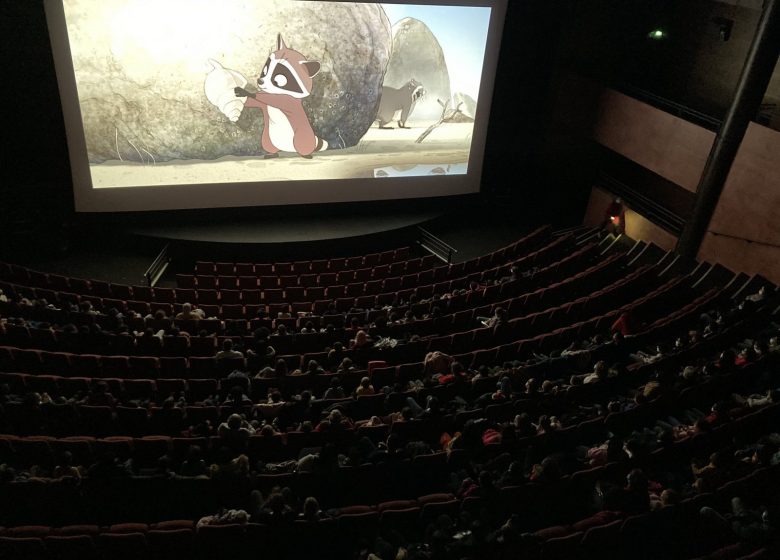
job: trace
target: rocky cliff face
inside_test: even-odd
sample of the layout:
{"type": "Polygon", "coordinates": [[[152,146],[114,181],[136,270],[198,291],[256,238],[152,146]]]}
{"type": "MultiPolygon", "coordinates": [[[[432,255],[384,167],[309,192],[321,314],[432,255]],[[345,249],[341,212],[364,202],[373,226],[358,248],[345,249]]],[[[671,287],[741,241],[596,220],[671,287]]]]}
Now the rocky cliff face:
{"type": "Polygon", "coordinates": [[[290,2],[286,0],[266,1],[254,6],[252,2],[193,3],[186,14],[170,12],[169,21],[158,21],[166,15],[150,9],[147,25],[161,27],[158,40],[150,42],[148,30],[138,31],[144,22],[134,20],[130,11],[138,5],[127,0],[85,0],[67,7],[68,29],[78,80],[79,96],[90,162],[95,163],[118,159],[148,163],[178,159],[214,159],[227,155],[258,155],[261,151],[262,111],[245,109],[234,124],[205,98],[204,85],[209,57],[245,76],[253,86],[269,53],[275,49],[277,33],[281,33],[287,45],[322,63],[322,69],[314,79],[313,92],[303,103],[315,131],[334,148],[354,146],[374,121],[382,82],[392,49],[390,23],[379,4],[290,2]],[[198,24],[188,36],[187,25],[198,24]]]}
{"type": "Polygon", "coordinates": [[[455,92],[452,97],[451,108],[454,109],[460,105],[460,110],[463,116],[473,121],[476,114],[477,103],[470,95],[460,92],[455,92]]]}
{"type": "Polygon", "coordinates": [[[426,96],[417,104],[409,120],[425,118],[438,118],[441,114],[441,108],[436,99],[440,99],[443,103],[449,100],[451,95],[449,74],[442,49],[436,38],[425,23],[413,18],[404,18],[396,23],[392,29],[393,34],[392,53],[383,84],[398,88],[413,78],[420,82],[426,91],[426,96]]]}

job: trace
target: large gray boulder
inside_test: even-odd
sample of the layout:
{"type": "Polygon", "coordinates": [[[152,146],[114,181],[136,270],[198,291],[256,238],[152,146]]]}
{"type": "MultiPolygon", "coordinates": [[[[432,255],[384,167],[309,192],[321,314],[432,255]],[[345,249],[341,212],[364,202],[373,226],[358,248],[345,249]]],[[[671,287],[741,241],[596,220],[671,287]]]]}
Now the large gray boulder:
{"type": "Polygon", "coordinates": [[[409,121],[440,118],[442,109],[437,100],[445,102],[451,98],[450,79],[443,51],[437,39],[424,22],[413,18],[404,18],[393,25],[392,29],[393,37],[392,52],[383,84],[398,88],[413,78],[420,82],[426,91],[425,97],[417,103],[409,121]]]}
{"type": "Polygon", "coordinates": [[[129,0],[90,0],[67,7],[68,30],[77,73],[80,102],[90,162],[95,163],[118,159],[147,162],[177,159],[215,159],[227,155],[245,156],[261,154],[262,111],[246,108],[235,123],[207,100],[203,85],[212,60],[247,77],[251,90],[269,53],[276,48],[276,34],[281,33],[288,46],[323,64],[320,73],[314,77],[313,93],[303,101],[316,134],[328,141],[331,149],[354,146],[375,119],[382,80],[392,48],[391,25],[380,5],[372,3],[313,3],[272,0],[256,3],[231,0],[213,4],[193,3],[185,15],[160,3],[159,10],[140,12],[142,3],[129,0]],[[103,21],[95,13],[115,14],[103,21]]]}

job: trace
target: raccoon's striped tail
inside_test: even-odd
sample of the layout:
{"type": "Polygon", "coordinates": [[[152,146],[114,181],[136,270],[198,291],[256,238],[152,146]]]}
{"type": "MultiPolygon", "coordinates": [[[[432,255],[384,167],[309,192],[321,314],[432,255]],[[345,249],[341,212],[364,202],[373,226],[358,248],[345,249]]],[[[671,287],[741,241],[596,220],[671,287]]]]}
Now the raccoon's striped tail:
{"type": "Polygon", "coordinates": [[[327,141],[321,138],[317,137],[317,145],[315,149],[315,151],[322,151],[327,150],[329,145],[327,141]]]}

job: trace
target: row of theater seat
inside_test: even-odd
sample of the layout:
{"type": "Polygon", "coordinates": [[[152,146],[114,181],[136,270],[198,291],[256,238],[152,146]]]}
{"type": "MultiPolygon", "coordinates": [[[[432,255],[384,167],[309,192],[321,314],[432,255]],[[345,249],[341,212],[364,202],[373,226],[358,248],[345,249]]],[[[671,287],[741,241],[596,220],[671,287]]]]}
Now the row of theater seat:
{"type": "MultiPolygon", "coordinates": [[[[553,285],[538,288],[518,296],[492,303],[489,290],[470,292],[466,296],[442,301],[443,314],[435,319],[417,319],[392,328],[406,333],[429,334],[444,334],[457,329],[471,326],[475,315],[491,315],[496,307],[504,307],[508,318],[524,316],[532,322],[537,321],[530,313],[545,306],[551,312],[556,304],[564,305],[565,299],[581,296],[578,300],[569,299],[570,304],[578,303],[576,310],[581,311],[586,301],[595,302],[594,298],[634,284],[646,284],[654,280],[649,267],[641,267],[614,283],[614,278],[620,273],[621,254],[617,253],[553,285]],[[613,283],[595,293],[591,292],[606,283],[613,283]]],[[[318,329],[330,324],[339,327],[353,318],[360,324],[373,321],[385,313],[381,310],[361,311],[350,311],[354,305],[363,308],[378,305],[378,301],[368,302],[347,298],[334,301],[338,315],[318,315],[327,310],[331,302],[327,300],[317,301],[311,307],[307,304],[269,304],[266,309],[273,315],[300,313],[299,317],[280,316],[261,319],[252,318],[262,306],[241,305],[203,306],[210,316],[217,315],[226,320],[232,320],[231,329],[241,328],[234,322],[249,319],[249,328],[253,330],[261,326],[274,329],[283,324],[291,331],[299,329],[310,323],[318,329]]],[[[111,317],[82,312],[78,313],[5,304],[0,306],[0,311],[10,316],[19,316],[54,324],[73,322],[77,324],[90,324],[95,321],[105,329],[113,329],[117,321],[111,317]]],[[[121,312],[129,309],[144,315],[162,309],[169,316],[181,307],[168,304],[137,302],[108,302],[100,300],[98,309],[114,303],[121,312]]],[[[175,324],[187,332],[194,333],[202,329],[221,335],[222,325],[212,320],[198,320],[176,319],[175,324]]],[[[170,328],[172,319],[129,318],[125,320],[131,329],[140,331],[149,326],[156,331],[170,328]]],[[[416,316],[424,316],[437,306],[437,301],[428,301],[398,308],[397,314],[409,310],[416,316]]],[[[19,340],[14,342],[17,346],[26,347],[21,335],[26,328],[8,324],[6,332],[18,331],[19,340]]],[[[526,285],[524,289],[533,289],[534,285],[526,285]]],[[[11,286],[12,293],[20,292],[11,286]]]]}
{"type": "MultiPolygon", "coordinates": [[[[660,279],[646,274],[648,270],[643,267],[603,289],[569,302],[554,306],[566,294],[560,290],[558,297],[543,290],[501,302],[485,309],[466,310],[436,317],[388,325],[382,328],[381,335],[400,339],[415,334],[421,336],[436,335],[436,346],[429,349],[447,351],[453,348],[463,351],[484,348],[491,337],[494,344],[514,338],[526,337],[553,330],[558,327],[584,320],[637,299],[643,291],[660,283],[660,279]],[[508,320],[503,336],[497,336],[492,329],[484,328],[461,330],[475,324],[475,316],[492,316],[494,309],[504,306],[508,320]],[[544,304],[552,306],[542,311],[530,312],[544,304]],[[526,304],[522,306],[514,304],[520,300],[526,304]],[[525,311],[524,316],[512,318],[525,311]]],[[[74,351],[85,347],[87,335],[9,324],[0,329],[0,342],[22,348],[74,351]]],[[[128,334],[123,341],[114,338],[114,344],[100,344],[95,349],[133,353],[151,352],[155,354],[210,356],[214,354],[214,341],[197,337],[188,340],[168,335],[160,342],[152,340],[143,348],[137,348],[128,334]],[[157,349],[150,347],[153,343],[159,345],[157,349]]],[[[315,352],[338,340],[344,343],[355,334],[355,330],[334,329],[327,332],[316,332],[285,335],[272,335],[271,344],[281,352],[315,352]]],[[[236,333],[263,326],[271,328],[284,324],[291,332],[310,324],[319,329],[332,317],[309,316],[298,318],[282,318],[253,321],[243,326],[232,323],[228,326],[235,339],[236,333]]],[[[198,321],[138,318],[130,321],[130,327],[139,332],[150,326],[155,331],[171,329],[172,323],[190,332],[201,327],[198,321]]],[[[363,313],[349,313],[338,322],[354,317],[360,324],[373,318],[363,313]]],[[[110,328],[110,318],[103,317],[103,328],[110,328]]],[[[572,287],[568,296],[577,295],[577,291],[572,287]]],[[[249,348],[253,342],[252,338],[244,341],[249,348]]],[[[673,279],[667,285],[675,285],[680,283],[673,279]]],[[[222,329],[217,329],[217,333],[222,334],[222,329]]]]}
{"type": "Polygon", "coordinates": [[[305,260],[289,262],[262,263],[195,261],[195,274],[217,274],[236,275],[246,274],[269,275],[274,274],[278,275],[313,272],[317,273],[331,271],[337,272],[384,265],[397,264],[405,264],[411,254],[409,246],[385,251],[380,253],[372,253],[347,257],[333,257],[329,259],[305,260]]]}
{"type": "MultiPolygon", "coordinates": [[[[689,306],[680,310],[681,312],[672,317],[672,320],[664,325],[665,327],[672,328],[672,325],[676,325],[675,320],[680,321],[684,319],[689,319],[701,305],[705,305],[712,301],[712,294],[710,294],[710,299],[704,298],[694,302],[689,306]]],[[[514,497],[511,501],[514,503],[528,503],[529,494],[521,493],[520,495],[526,499],[518,500],[518,495],[516,491],[511,491],[506,494],[514,497]]],[[[536,496],[532,501],[535,503],[547,503],[554,494],[545,495],[540,501],[538,493],[533,493],[529,496],[536,496]]],[[[471,507],[474,501],[469,499],[464,502],[463,507],[471,507]]],[[[368,512],[364,513],[359,513],[353,514],[359,516],[374,516],[373,512],[368,512]]],[[[661,327],[661,322],[666,320],[659,318],[657,327],[661,327]]],[[[25,500],[13,500],[14,503],[25,503],[25,500]]],[[[494,351],[492,355],[493,360],[497,358],[498,354],[494,351]]],[[[222,539],[221,542],[224,546],[225,543],[231,539],[222,539]]],[[[556,338],[556,343],[563,341],[562,337],[556,338]]],[[[717,440],[717,444],[722,444],[722,438],[717,440]]],[[[569,538],[570,536],[563,536],[560,538],[569,538]]],[[[571,543],[575,541],[575,539],[570,539],[571,543]]],[[[411,520],[411,515],[406,518],[411,520]]],[[[580,541],[576,541],[577,544],[581,544],[580,541]]],[[[375,478],[373,481],[376,482],[375,478]]]]}
{"type": "MultiPolygon", "coordinates": [[[[147,286],[116,284],[103,281],[74,278],[32,270],[21,266],[0,262],[0,278],[6,282],[28,287],[92,297],[123,300],[156,301],[163,303],[183,303],[190,300],[176,298],[177,294],[169,288],[157,288],[158,292],[147,286]]],[[[497,253],[507,258],[521,257],[549,236],[549,226],[545,226],[497,253]]],[[[438,279],[430,282],[455,279],[467,275],[464,271],[468,267],[464,262],[454,265],[447,265],[439,267],[433,277],[438,279]]],[[[413,259],[408,262],[419,263],[419,271],[429,270],[436,261],[435,257],[429,256],[419,259],[413,259]]],[[[469,270],[476,272],[487,268],[494,259],[475,259],[474,265],[468,265],[469,270]]],[[[554,240],[553,247],[561,246],[572,241],[568,238],[554,240]]],[[[258,276],[255,276],[254,288],[258,287],[258,276]]],[[[393,289],[393,280],[387,279],[391,281],[388,290],[393,289]]],[[[410,270],[417,268],[418,264],[412,264],[410,270]]],[[[296,279],[303,271],[296,271],[296,279]]],[[[497,256],[495,262],[502,262],[497,256]]],[[[409,276],[417,278],[416,273],[409,276]]],[[[301,285],[305,287],[306,278],[301,285]]],[[[208,265],[202,270],[209,270],[208,265]]],[[[323,270],[322,274],[330,274],[323,270]]],[[[244,274],[235,274],[236,277],[244,274]]]]}
{"type": "MultiPolygon", "coordinates": [[[[126,307],[143,314],[162,309],[169,313],[179,312],[183,303],[197,303],[209,317],[219,313],[218,304],[252,306],[250,317],[260,309],[266,309],[270,312],[277,311],[269,306],[281,304],[295,304],[294,312],[312,312],[316,314],[325,311],[331,302],[335,301],[339,310],[346,310],[352,307],[369,308],[390,305],[399,300],[407,300],[412,296],[423,299],[449,292],[454,289],[467,287],[470,280],[482,280],[481,273],[470,277],[465,277],[433,283],[423,284],[416,275],[406,288],[389,285],[385,288],[384,282],[320,287],[293,287],[262,290],[204,290],[138,287],[138,295],[132,290],[123,291],[110,298],[34,287],[22,283],[0,282],[0,288],[10,297],[44,298],[50,304],[89,302],[97,309],[108,309],[112,307],[120,310],[126,307]],[[377,288],[389,290],[376,294],[377,288]]],[[[492,286],[485,290],[485,298],[492,299],[510,296],[529,286],[540,286],[555,274],[565,274],[567,270],[595,254],[596,245],[590,244],[568,253],[548,252],[543,268],[535,273],[532,279],[526,279],[499,286],[492,286]]]]}
{"type": "Polygon", "coordinates": [[[16,554],[3,557],[33,559],[54,557],[80,560],[152,557],[167,560],[200,558],[211,560],[219,559],[254,558],[261,552],[264,558],[276,558],[282,546],[289,549],[290,557],[318,557],[337,558],[349,553],[349,543],[359,531],[366,529],[375,533],[381,525],[389,529],[400,521],[427,524],[443,514],[455,516],[459,510],[459,503],[451,494],[431,494],[412,500],[383,503],[374,508],[353,508],[316,523],[297,521],[287,526],[268,526],[256,523],[241,525],[204,525],[196,528],[192,520],[173,520],[150,524],[142,523],[119,523],[106,526],[87,524],[53,527],[41,525],[30,525],[0,529],[0,554],[16,554]]]}
{"type": "MultiPolygon", "coordinates": [[[[202,558],[212,560],[254,557],[261,549],[265,558],[291,557],[284,554],[336,558],[350,549],[343,545],[357,534],[369,539],[383,530],[400,526],[415,533],[442,514],[455,518],[462,506],[449,495],[421,496],[412,506],[400,509],[404,504],[400,502],[384,509],[340,513],[337,517],[314,523],[298,521],[289,526],[269,527],[258,524],[204,526],[196,530],[191,520],[176,520],[149,525],[142,523],[124,523],[103,527],[96,525],[79,525],[54,528],[45,526],[21,526],[0,531],[0,551],[5,557],[35,560],[53,557],[80,559],[152,558],[163,560],[202,558]]],[[[693,538],[697,534],[699,510],[706,505],[720,506],[735,493],[729,487],[715,493],[685,500],[681,504],[600,524],[586,518],[567,526],[554,526],[536,531],[531,539],[509,543],[505,548],[489,551],[503,558],[525,558],[531,560],[585,559],[601,556],[607,548],[615,559],[649,559],[671,554],[700,552],[704,545],[693,538]]],[[[732,544],[733,538],[723,534],[716,551],[700,559],[769,560],[776,556],[770,547],[746,543],[732,544]]],[[[747,491],[766,491],[767,473],[757,472],[738,482],[747,491]]],[[[467,511],[477,506],[479,499],[465,501],[462,507],[467,511]]],[[[772,486],[769,491],[776,496],[779,489],[772,486]]]]}
{"type": "Polygon", "coordinates": [[[572,538],[572,540],[573,540],[573,539],[572,538]]]}
{"type": "MultiPolygon", "coordinates": [[[[489,506],[493,516],[500,519],[514,512],[526,518],[536,518],[530,526],[538,537],[560,552],[566,549],[571,555],[574,546],[601,543],[604,536],[620,540],[623,546],[631,544],[623,538],[630,535],[644,543],[650,536],[641,532],[654,524],[677,523],[677,527],[665,527],[680,538],[696,527],[699,509],[705,505],[725,510],[731,497],[778,496],[779,467],[761,468],[741,478],[727,482],[714,493],[700,495],[660,511],[632,516],[627,519],[619,518],[596,527],[588,520],[545,526],[552,520],[566,518],[541,506],[529,507],[530,504],[556,503],[573,505],[574,509],[567,512],[570,519],[582,518],[583,505],[579,499],[592,489],[592,482],[610,475],[618,478],[625,474],[627,466],[615,463],[578,473],[559,482],[545,485],[529,484],[502,488],[495,501],[488,502],[482,498],[467,498],[459,503],[447,494],[436,494],[409,500],[394,500],[371,506],[341,507],[336,522],[340,530],[342,523],[369,536],[384,525],[402,530],[409,535],[419,534],[420,528],[443,513],[454,515],[459,510],[474,512],[489,506]],[[591,531],[598,533],[585,540],[585,534],[591,531]]],[[[93,538],[97,534],[94,526],[54,529],[44,526],[27,526],[3,531],[1,536],[7,539],[38,538],[61,534],[85,534],[93,538]]],[[[167,525],[123,524],[105,528],[109,532],[145,533],[150,530],[172,530],[174,521],[167,525]]],[[[207,488],[214,485],[208,480],[182,480],[182,485],[190,489],[201,488],[200,497],[212,497],[207,488]]],[[[136,479],[130,486],[132,492],[147,492],[159,486],[136,479]]],[[[266,487],[289,481],[289,475],[271,475],[269,480],[262,481],[259,486],[266,487]]],[[[372,495],[370,478],[358,477],[352,481],[366,492],[365,497],[372,495]]],[[[246,532],[261,529],[235,526],[230,533],[243,539],[246,532]]],[[[530,541],[525,546],[539,546],[537,542],[530,541]]],[[[20,496],[12,490],[10,498],[20,496]]],[[[14,545],[5,540],[2,546],[14,545]]],[[[352,469],[350,476],[356,475],[358,471],[352,469]]]]}
{"type": "MultiPolygon", "coordinates": [[[[619,311],[615,310],[538,336],[510,342],[491,348],[484,348],[458,353],[454,357],[467,367],[476,367],[520,359],[536,351],[548,352],[557,347],[566,347],[573,341],[591,336],[608,328],[619,315],[619,311]]],[[[131,373],[130,360],[139,357],[105,356],[21,349],[10,347],[0,347],[0,366],[9,371],[51,373],[62,373],[73,371],[81,375],[96,376],[104,370],[103,361],[131,373]]],[[[245,368],[244,358],[228,359],[223,361],[221,367],[213,357],[191,357],[187,359],[180,357],[160,358],[155,362],[148,360],[135,360],[141,371],[147,371],[142,377],[151,377],[149,367],[159,363],[161,375],[177,377],[218,377],[219,371],[228,372],[235,368],[245,368]]],[[[647,315],[655,330],[683,319],[716,299],[720,293],[716,290],[711,290],[685,306],[675,309],[676,301],[674,294],[660,289],[637,300],[633,305],[648,307],[647,315]],[[670,298],[662,306],[658,295],[670,298]]],[[[384,360],[391,364],[402,364],[422,359],[425,353],[431,348],[430,341],[422,340],[411,344],[399,345],[387,351],[367,350],[363,358],[384,360]]],[[[315,353],[307,355],[290,355],[290,364],[293,368],[305,366],[309,359],[322,359],[325,353],[315,353]]],[[[217,342],[206,337],[212,349],[217,342]]],[[[468,335],[474,338],[474,333],[483,331],[477,330],[468,335]]]]}
{"type": "MultiPolygon", "coordinates": [[[[78,407],[75,416],[68,405],[44,405],[33,414],[22,404],[14,407],[8,406],[2,417],[9,423],[15,423],[15,433],[25,433],[25,429],[37,427],[48,418],[53,432],[68,426],[77,434],[111,434],[113,429],[123,435],[145,435],[150,428],[158,433],[177,434],[186,427],[208,420],[215,425],[237,409],[251,417],[252,406],[203,407],[191,406],[174,410],[117,407],[114,411],[107,407],[78,407]],[[18,407],[17,417],[12,416],[18,407]]],[[[754,382],[763,371],[758,364],[751,364],[712,383],[705,383],[682,392],[675,401],[659,400],[641,407],[585,422],[557,432],[554,437],[560,446],[604,440],[609,432],[620,434],[645,424],[654,418],[675,415],[680,408],[705,407],[721,393],[728,394],[742,385],[754,382]]],[[[440,432],[460,430],[469,419],[486,418],[491,422],[508,421],[520,412],[534,413],[535,402],[526,398],[462,412],[450,417],[443,417],[435,424],[416,421],[361,428],[353,437],[367,436],[378,444],[393,430],[406,439],[428,441],[435,446],[440,432]]],[[[365,419],[401,409],[407,396],[423,400],[427,394],[436,395],[443,404],[457,395],[470,401],[495,387],[497,377],[464,386],[442,386],[417,393],[398,394],[393,401],[381,394],[337,401],[314,401],[311,412],[314,417],[334,404],[339,404],[348,416],[358,419],[365,419]]],[[[621,387],[625,390],[646,382],[656,367],[675,367],[689,351],[679,356],[664,359],[661,364],[652,364],[633,368],[626,376],[596,385],[571,387],[564,398],[569,405],[579,402],[585,404],[606,400],[621,387]]],[[[209,380],[185,385],[184,380],[165,380],[167,390],[185,392],[194,400],[220,392],[217,380],[209,380]]],[[[117,379],[112,393],[151,398],[155,395],[155,384],[150,379],[120,386],[117,379]],[[144,387],[148,393],[141,396],[144,387]]],[[[288,449],[285,458],[296,457],[302,446],[313,447],[322,445],[329,435],[317,434],[294,434],[296,445],[288,449]]],[[[285,441],[289,443],[289,435],[272,438],[254,438],[268,454],[273,449],[282,454],[285,441]]],[[[345,383],[355,387],[358,374],[345,378],[345,383]]],[[[37,448],[48,446],[38,437],[34,441],[37,448]]],[[[263,395],[274,383],[268,380],[262,391],[263,395]]],[[[727,340],[726,335],[717,337],[720,344],[727,340]]],[[[728,336],[738,336],[742,329],[738,329],[728,336]]],[[[222,393],[232,385],[223,383],[222,393]]],[[[708,341],[702,348],[712,347],[712,341],[708,341]]],[[[274,459],[282,458],[274,452],[274,459]]]]}

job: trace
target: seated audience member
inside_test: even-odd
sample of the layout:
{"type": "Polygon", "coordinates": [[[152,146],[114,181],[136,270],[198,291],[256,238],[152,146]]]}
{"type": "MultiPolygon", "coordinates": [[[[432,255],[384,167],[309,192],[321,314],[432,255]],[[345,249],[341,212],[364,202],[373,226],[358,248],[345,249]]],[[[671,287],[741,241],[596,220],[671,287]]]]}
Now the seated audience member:
{"type": "Polygon", "coordinates": [[[626,485],[619,494],[618,502],[620,511],[627,515],[634,515],[646,512],[650,509],[649,482],[644,472],[640,469],[632,469],[626,477],[626,485]]]}
{"type": "Polygon", "coordinates": [[[309,375],[317,375],[326,373],[322,367],[321,367],[317,361],[312,359],[308,362],[306,371],[305,373],[309,375]]]}
{"type": "Polygon", "coordinates": [[[335,376],[331,379],[330,386],[323,395],[323,400],[327,400],[342,399],[346,396],[339,377],[335,376]]]}
{"type": "Polygon", "coordinates": [[[250,425],[238,414],[231,414],[225,422],[219,425],[218,430],[218,434],[232,449],[242,449],[249,437],[254,431],[250,425]]]}
{"type": "Polygon", "coordinates": [[[280,358],[276,361],[273,373],[273,377],[282,378],[286,377],[289,373],[286,361],[280,358]]]}
{"type": "Polygon", "coordinates": [[[269,394],[266,402],[260,403],[255,406],[261,416],[266,419],[271,419],[276,417],[285,405],[285,402],[282,397],[281,393],[277,390],[273,390],[269,394]]]}
{"type": "Polygon", "coordinates": [[[60,464],[56,466],[52,474],[54,479],[67,478],[65,477],[80,479],[81,477],[81,472],[78,467],[72,465],[73,457],[71,451],[65,451],[62,455],[60,464]]]}
{"type": "Polygon", "coordinates": [[[324,513],[320,507],[319,503],[315,497],[310,496],[304,501],[302,511],[299,517],[300,520],[310,522],[316,522],[329,517],[324,513]]]}
{"type": "Polygon", "coordinates": [[[103,382],[98,382],[82,401],[82,403],[91,406],[104,406],[113,407],[117,404],[117,400],[109,391],[108,383],[103,382]]]}
{"type": "Polygon", "coordinates": [[[252,399],[247,396],[241,386],[236,385],[231,388],[229,393],[222,404],[223,406],[232,407],[251,406],[253,403],[252,399]]]}
{"type": "Polygon", "coordinates": [[[359,349],[368,347],[373,342],[369,337],[367,332],[363,330],[359,330],[356,334],[354,339],[350,339],[350,348],[355,349],[359,349]]]}
{"type": "Polygon", "coordinates": [[[202,457],[202,451],[200,447],[192,444],[188,449],[186,458],[182,463],[179,469],[179,475],[182,476],[188,477],[207,476],[207,467],[205,462],[202,457]]]}
{"type": "Polygon", "coordinates": [[[427,353],[424,359],[424,372],[426,375],[443,374],[449,372],[451,365],[454,360],[451,356],[438,351],[436,351],[427,353]]]}
{"type": "Polygon", "coordinates": [[[345,357],[338,365],[336,369],[336,373],[341,374],[350,373],[356,371],[356,368],[354,367],[352,359],[345,357]]]}
{"type": "Polygon", "coordinates": [[[506,322],[507,314],[505,309],[501,307],[496,307],[494,311],[494,315],[490,317],[478,317],[477,319],[483,326],[487,327],[494,328],[498,325],[506,322]]]}
{"type": "Polygon", "coordinates": [[[355,392],[355,397],[374,395],[375,391],[373,385],[371,385],[369,377],[363,377],[360,382],[360,383],[355,392]]]}
{"type": "Polygon", "coordinates": [[[175,317],[175,319],[186,320],[199,320],[204,318],[204,314],[202,310],[198,309],[194,309],[191,303],[184,303],[181,310],[175,317]]]}
{"type": "Polygon", "coordinates": [[[608,370],[606,362],[602,360],[598,362],[594,365],[594,372],[583,377],[583,384],[588,384],[600,382],[606,380],[608,376],[608,370]]]}
{"type": "Polygon", "coordinates": [[[239,351],[234,349],[233,341],[229,338],[224,340],[222,348],[215,356],[216,359],[219,360],[231,358],[242,358],[244,357],[243,353],[239,351]]]}

